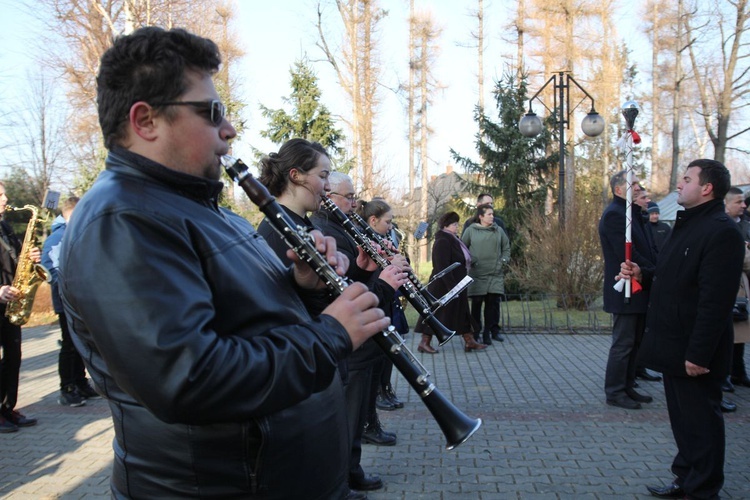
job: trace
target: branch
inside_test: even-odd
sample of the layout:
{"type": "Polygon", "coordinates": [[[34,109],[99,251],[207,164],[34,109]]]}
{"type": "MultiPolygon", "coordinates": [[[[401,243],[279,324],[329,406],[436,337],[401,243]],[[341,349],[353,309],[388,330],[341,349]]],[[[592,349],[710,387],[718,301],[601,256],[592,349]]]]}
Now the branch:
{"type": "Polygon", "coordinates": [[[728,136],[726,140],[728,141],[734,139],[734,138],[747,132],[750,131],[750,127],[748,127],[730,136],[728,136]]]}

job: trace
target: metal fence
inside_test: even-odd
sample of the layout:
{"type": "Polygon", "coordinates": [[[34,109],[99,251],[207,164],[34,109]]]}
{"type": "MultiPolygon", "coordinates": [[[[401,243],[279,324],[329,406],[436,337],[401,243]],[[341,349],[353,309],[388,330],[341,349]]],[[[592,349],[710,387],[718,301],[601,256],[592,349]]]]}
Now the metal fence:
{"type": "Polygon", "coordinates": [[[601,295],[573,295],[546,293],[536,294],[506,294],[505,299],[501,304],[501,327],[505,332],[534,333],[554,333],[569,334],[584,333],[589,334],[594,333],[607,334],[611,333],[612,323],[611,315],[603,311],[601,295]],[[581,307],[573,307],[572,304],[581,304],[581,307]]]}

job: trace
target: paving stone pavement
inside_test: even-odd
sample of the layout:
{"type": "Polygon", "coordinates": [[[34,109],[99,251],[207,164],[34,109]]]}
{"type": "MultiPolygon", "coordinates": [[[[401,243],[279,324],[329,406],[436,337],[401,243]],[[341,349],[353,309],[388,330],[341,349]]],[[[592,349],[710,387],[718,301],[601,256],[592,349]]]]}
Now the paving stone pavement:
{"type": "MultiPolygon", "coordinates": [[[[609,336],[601,335],[510,334],[481,353],[464,353],[459,338],[449,341],[436,356],[416,353],[417,336],[408,334],[405,341],[429,372],[438,390],[466,414],[483,419],[483,425],[468,441],[452,450],[445,450],[445,439],[434,418],[401,376],[394,374],[394,388],[406,407],[392,412],[379,412],[385,428],[398,434],[396,447],[364,446],[362,464],[367,472],[380,474],[386,487],[369,495],[369,499],[628,499],[648,498],[646,485],[667,483],[672,478],[668,468],[676,451],[670,430],[661,383],[640,381],[641,390],[653,396],[655,401],[636,412],[605,406],[602,385],[609,336]]],[[[18,410],[39,419],[39,425],[0,436],[0,499],[83,499],[108,497],[113,435],[108,407],[103,400],[91,400],[85,407],[69,408],[58,405],[57,361],[59,328],[52,326],[24,328],[24,356],[18,410]]],[[[750,500],[750,389],[741,387],[727,397],[738,404],[738,412],[725,415],[727,434],[726,482],[721,497],[750,500]]]]}

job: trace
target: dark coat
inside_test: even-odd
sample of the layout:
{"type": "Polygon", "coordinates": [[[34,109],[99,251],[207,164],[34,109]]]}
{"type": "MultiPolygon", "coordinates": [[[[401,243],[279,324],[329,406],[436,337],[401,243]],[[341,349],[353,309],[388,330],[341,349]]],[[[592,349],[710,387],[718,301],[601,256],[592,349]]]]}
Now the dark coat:
{"type": "MultiPolygon", "coordinates": [[[[436,233],[432,249],[432,260],[433,268],[430,279],[435,275],[455,262],[461,263],[458,267],[429,285],[428,289],[433,296],[439,299],[447,293],[467,275],[466,260],[462,250],[460,240],[456,236],[441,230],[436,233]]],[[[467,289],[465,289],[450,302],[441,308],[435,313],[435,317],[444,325],[451,330],[455,330],[458,334],[471,333],[478,330],[478,326],[474,324],[470,314],[467,289]]],[[[415,328],[416,333],[432,333],[429,328],[420,320],[415,328]]]]}
{"type": "Polygon", "coordinates": [[[647,316],[647,326],[639,353],[646,367],[673,376],[686,376],[685,365],[686,360],[710,370],[706,377],[725,378],[730,370],[733,340],[731,311],[737,294],[744,255],[743,241],[736,224],[725,214],[723,200],[714,200],[678,213],[672,234],[661,252],[654,272],[644,271],[644,284],[651,287],[651,299],[647,316]]]}
{"type": "MultiPolygon", "coordinates": [[[[0,285],[12,285],[13,283],[18,263],[18,256],[21,252],[22,244],[13,232],[11,226],[3,220],[0,223],[0,230],[7,240],[3,239],[0,243],[1,248],[0,253],[0,285]]],[[[5,305],[3,303],[0,307],[4,309],[5,305]]]]}
{"type": "MultiPolygon", "coordinates": [[[[349,258],[349,267],[346,274],[349,279],[366,284],[369,290],[376,294],[379,300],[379,306],[392,318],[392,307],[395,297],[395,290],[384,281],[378,278],[380,271],[365,271],[357,266],[356,261],[358,254],[358,247],[354,240],[347,234],[342,224],[329,212],[322,207],[310,217],[312,224],[319,229],[324,235],[332,237],[336,240],[337,250],[349,258]]],[[[374,359],[378,359],[383,353],[371,338],[353,353],[349,360],[349,369],[359,369],[363,365],[368,364],[374,359]]]]}
{"type": "MultiPolygon", "coordinates": [[[[625,304],[624,293],[616,291],[613,287],[615,283],[614,277],[620,272],[620,265],[625,259],[625,242],[626,200],[616,196],[604,211],[599,222],[598,230],[605,264],[603,295],[605,311],[614,314],[644,314],[647,309],[649,294],[645,290],[631,295],[630,304],[625,304]]],[[[643,269],[653,270],[656,260],[650,241],[645,234],[642,219],[639,214],[640,207],[634,205],[631,229],[632,253],[632,260],[643,269]]]]}
{"type": "Polygon", "coordinates": [[[645,225],[650,232],[658,254],[661,250],[669,237],[671,233],[671,226],[663,221],[659,221],[655,223],[648,221],[645,225]]]}

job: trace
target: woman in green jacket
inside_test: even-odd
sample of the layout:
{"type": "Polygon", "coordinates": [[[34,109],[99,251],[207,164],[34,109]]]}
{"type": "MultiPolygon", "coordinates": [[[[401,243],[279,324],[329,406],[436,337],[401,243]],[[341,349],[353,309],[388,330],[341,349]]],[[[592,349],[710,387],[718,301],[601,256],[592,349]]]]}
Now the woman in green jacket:
{"type": "Polygon", "coordinates": [[[510,244],[508,236],[494,221],[494,209],[489,205],[481,205],[477,207],[476,222],[469,225],[462,236],[462,240],[470,250],[472,261],[469,274],[474,280],[468,289],[468,294],[471,300],[471,315],[477,323],[482,325],[482,342],[487,345],[491,345],[491,338],[498,341],[504,340],[500,333],[499,321],[500,317],[500,301],[504,291],[504,269],[510,258],[510,244]],[[484,304],[484,313],[482,322],[482,304],[484,304]]]}

